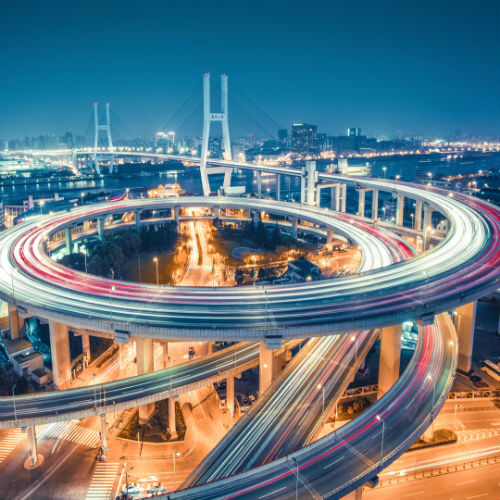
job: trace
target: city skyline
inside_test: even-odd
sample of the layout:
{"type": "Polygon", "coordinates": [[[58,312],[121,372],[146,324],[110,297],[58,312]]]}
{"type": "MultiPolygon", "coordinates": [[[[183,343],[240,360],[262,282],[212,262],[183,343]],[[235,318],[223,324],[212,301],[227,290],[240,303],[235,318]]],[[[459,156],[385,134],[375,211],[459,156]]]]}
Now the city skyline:
{"type": "MultiPolygon", "coordinates": [[[[90,115],[92,102],[111,101],[112,107],[134,136],[152,136],[166,124],[199,84],[202,73],[229,73],[232,83],[269,114],[277,124],[289,128],[293,122],[315,123],[321,131],[341,135],[346,127],[361,127],[368,135],[392,137],[398,135],[451,135],[458,129],[466,135],[498,136],[500,124],[498,4],[488,0],[475,7],[465,2],[419,2],[418,6],[388,1],[376,7],[365,1],[360,9],[343,4],[287,8],[286,4],[235,6],[222,1],[208,6],[198,2],[190,10],[173,4],[155,5],[146,2],[138,12],[130,2],[88,3],[81,8],[55,1],[43,8],[33,2],[6,6],[1,23],[4,44],[13,48],[0,88],[4,106],[0,114],[0,135],[1,139],[44,134],[83,133],[90,115]],[[23,30],[16,23],[22,8],[23,30]],[[239,30],[243,19],[248,29],[239,30]]],[[[195,125],[183,135],[198,135],[202,132],[195,125]]]]}

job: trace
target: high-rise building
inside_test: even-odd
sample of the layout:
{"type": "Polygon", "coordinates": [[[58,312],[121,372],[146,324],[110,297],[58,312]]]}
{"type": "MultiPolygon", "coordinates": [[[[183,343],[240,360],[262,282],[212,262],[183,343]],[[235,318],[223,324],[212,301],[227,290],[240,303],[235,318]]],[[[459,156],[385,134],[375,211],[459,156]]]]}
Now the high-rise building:
{"type": "Polygon", "coordinates": [[[313,152],[317,151],[317,126],[304,123],[302,124],[293,124],[291,137],[292,141],[292,149],[297,152],[302,153],[313,152]]]}
{"type": "Polygon", "coordinates": [[[69,148],[72,148],[74,144],[73,141],[73,136],[71,132],[67,132],[60,138],[60,142],[69,148]]]}
{"type": "Polygon", "coordinates": [[[220,137],[213,137],[211,138],[210,138],[208,147],[209,153],[211,158],[221,158],[222,156],[222,142],[220,137]]]}
{"type": "Polygon", "coordinates": [[[351,137],[352,136],[358,137],[361,136],[361,128],[358,128],[352,127],[347,129],[347,136],[351,137]]]}
{"type": "Polygon", "coordinates": [[[278,144],[279,148],[283,149],[287,149],[288,147],[288,130],[286,129],[279,129],[278,132],[278,144]]]}

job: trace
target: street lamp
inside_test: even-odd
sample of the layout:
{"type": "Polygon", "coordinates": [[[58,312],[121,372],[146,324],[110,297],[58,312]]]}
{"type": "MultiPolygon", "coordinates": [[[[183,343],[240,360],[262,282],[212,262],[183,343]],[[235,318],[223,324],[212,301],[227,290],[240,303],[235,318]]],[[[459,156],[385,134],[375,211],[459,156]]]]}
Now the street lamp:
{"type": "Polygon", "coordinates": [[[376,418],[377,420],[382,422],[382,435],[380,453],[380,465],[382,465],[382,460],[384,444],[385,426],[385,421],[381,419],[380,415],[377,415],[376,418]]]}
{"type": "Polygon", "coordinates": [[[154,257],[153,260],[154,264],[155,262],[156,270],[156,284],[159,285],[159,274],[158,261],[158,257],[154,257]]]}
{"type": "Polygon", "coordinates": [[[109,305],[110,323],[112,320],[112,307],[111,309],[112,302],[111,304],[112,296],[112,292],[116,291],[115,290],[115,286],[114,285],[110,288],[109,299],[109,305]]]}
{"type": "Polygon", "coordinates": [[[175,491],[176,477],[176,465],[175,458],[180,456],[182,454],[178,451],[174,451],[172,452],[173,460],[173,477],[174,489],[175,491]]]}
{"type": "Polygon", "coordinates": [[[292,457],[291,459],[294,464],[296,471],[296,492],[295,496],[296,500],[300,499],[299,498],[298,494],[299,478],[299,469],[297,461],[295,457],[292,457]]]}
{"type": "Polygon", "coordinates": [[[382,169],[383,170],[384,180],[386,177],[386,170],[387,170],[386,166],[383,166],[382,169]]]}
{"type": "Polygon", "coordinates": [[[325,398],[324,385],[318,384],[317,388],[322,390],[322,414],[324,414],[325,410],[325,398]]]}
{"type": "Polygon", "coordinates": [[[15,394],[15,390],[17,383],[15,383],[12,388],[12,394],[14,399],[13,400],[14,412],[15,422],[17,422],[17,414],[16,407],[15,394]]]}

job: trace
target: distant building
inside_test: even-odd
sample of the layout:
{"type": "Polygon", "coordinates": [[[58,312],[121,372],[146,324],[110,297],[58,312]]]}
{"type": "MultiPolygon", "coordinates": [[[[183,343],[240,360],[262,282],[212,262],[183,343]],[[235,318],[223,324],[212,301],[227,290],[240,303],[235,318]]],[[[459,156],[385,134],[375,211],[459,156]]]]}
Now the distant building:
{"type": "Polygon", "coordinates": [[[294,260],[288,262],[288,268],[286,274],[291,280],[304,281],[308,281],[318,279],[321,277],[321,272],[320,268],[308,260],[302,257],[301,258],[294,260]]]}
{"type": "Polygon", "coordinates": [[[68,148],[73,148],[74,145],[73,136],[71,132],[67,132],[60,138],[60,142],[68,148]]]}
{"type": "Polygon", "coordinates": [[[353,136],[356,137],[360,137],[361,135],[361,128],[348,128],[347,131],[347,136],[349,137],[353,136]]]}
{"type": "Polygon", "coordinates": [[[291,137],[292,143],[292,148],[295,152],[304,153],[313,152],[317,151],[318,147],[317,142],[317,126],[304,123],[302,124],[293,124],[291,137]]]}
{"type": "Polygon", "coordinates": [[[158,132],[155,137],[155,148],[160,150],[166,153],[175,151],[175,132],[172,131],[167,133],[163,132],[158,132]]]}
{"type": "Polygon", "coordinates": [[[209,153],[211,158],[221,158],[222,156],[222,142],[220,137],[212,137],[214,138],[210,138],[208,147],[209,153]]]}
{"type": "Polygon", "coordinates": [[[287,149],[288,147],[288,130],[286,129],[279,129],[278,132],[278,146],[282,149],[287,149]]]}

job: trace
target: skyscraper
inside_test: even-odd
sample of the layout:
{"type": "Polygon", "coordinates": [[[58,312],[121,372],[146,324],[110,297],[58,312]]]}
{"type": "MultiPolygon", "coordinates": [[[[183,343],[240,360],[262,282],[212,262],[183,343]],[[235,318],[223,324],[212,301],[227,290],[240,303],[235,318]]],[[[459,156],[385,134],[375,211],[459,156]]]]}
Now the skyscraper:
{"type": "Polygon", "coordinates": [[[302,124],[292,124],[292,149],[297,152],[302,153],[313,152],[317,151],[317,126],[304,123],[302,124]]]}
{"type": "Polygon", "coordinates": [[[347,136],[351,137],[352,136],[358,137],[361,136],[361,128],[358,128],[352,127],[347,129],[347,136]]]}
{"type": "Polygon", "coordinates": [[[288,146],[288,130],[286,129],[279,129],[278,132],[278,147],[281,149],[286,149],[288,146]]]}

